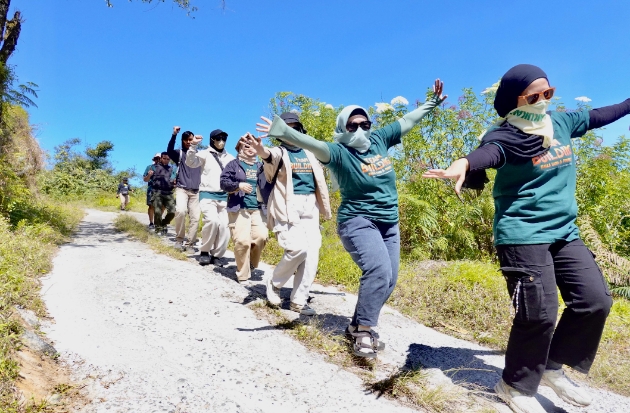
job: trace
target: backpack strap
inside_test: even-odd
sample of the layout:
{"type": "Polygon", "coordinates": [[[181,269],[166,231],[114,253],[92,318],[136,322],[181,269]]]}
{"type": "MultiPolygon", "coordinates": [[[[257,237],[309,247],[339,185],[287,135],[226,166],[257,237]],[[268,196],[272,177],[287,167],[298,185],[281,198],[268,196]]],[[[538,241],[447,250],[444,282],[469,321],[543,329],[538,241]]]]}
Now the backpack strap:
{"type": "Polygon", "coordinates": [[[209,151],[213,156],[220,167],[222,172],[224,169],[224,167],[218,156],[219,155],[215,152],[209,151]]]}

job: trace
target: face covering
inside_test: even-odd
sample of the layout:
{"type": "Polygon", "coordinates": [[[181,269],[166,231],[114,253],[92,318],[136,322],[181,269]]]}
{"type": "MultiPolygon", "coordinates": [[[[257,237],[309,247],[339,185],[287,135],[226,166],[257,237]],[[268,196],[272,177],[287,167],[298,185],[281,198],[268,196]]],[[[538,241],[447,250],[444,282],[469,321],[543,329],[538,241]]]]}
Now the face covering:
{"type": "Polygon", "coordinates": [[[299,151],[301,148],[298,147],[290,144],[286,142],[282,141],[281,142],[281,146],[282,146],[291,151],[299,151]]]}
{"type": "Polygon", "coordinates": [[[215,149],[220,152],[222,152],[225,146],[225,141],[220,139],[218,140],[214,140],[214,138],[211,142],[211,146],[215,149]]]}
{"type": "Polygon", "coordinates": [[[546,113],[550,102],[549,100],[542,100],[530,105],[526,105],[518,107],[509,112],[506,116],[506,121],[523,132],[532,135],[539,135],[543,137],[543,142],[542,146],[545,148],[550,148],[554,134],[552,122],[550,116],[546,113]]]}
{"type": "Polygon", "coordinates": [[[371,144],[369,138],[371,130],[365,131],[359,127],[356,132],[347,132],[346,125],[351,113],[356,109],[364,109],[355,105],[350,105],[342,110],[338,116],[336,128],[333,137],[335,141],[355,149],[361,153],[365,153],[370,148],[371,144]]]}

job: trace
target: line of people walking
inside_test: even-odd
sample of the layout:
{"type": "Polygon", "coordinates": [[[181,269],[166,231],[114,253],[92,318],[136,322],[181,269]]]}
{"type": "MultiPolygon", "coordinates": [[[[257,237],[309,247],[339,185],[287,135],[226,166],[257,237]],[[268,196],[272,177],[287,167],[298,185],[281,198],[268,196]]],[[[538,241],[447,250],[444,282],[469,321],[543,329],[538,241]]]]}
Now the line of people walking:
{"type": "MultiPolygon", "coordinates": [[[[145,175],[152,186],[151,205],[156,212],[164,208],[167,216],[155,212],[155,231],[160,233],[174,216],[177,245],[186,250],[195,243],[199,216],[204,214],[199,264],[216,264],[225,253],[230,236],[234,240],[237,280],[245,284],[258,264],[270,231],[285,252],[273,272],[265,277],[267,301],[276,306],[282,303],[278,292],[293,276],[290,309],[310,317],[316,313],[308,304],[308,293],[316,275],[321,244],[320,219],[331,219],[329,188],[324,177],[324,165],[330,172],[332,190],[340,190],[341,202],[337,214],[337,232],[344,247],[362,272],[356,307],[346,331],[356,357],[375,358],[386,346],[375,331],[382,308],[396,286],[400,259],[400,237],[396,176],[388,150],[404,141],[403,136],[446,99],[440,79],[433,84],[433,94],[426,102],[394,122],[373,131],[368,111],[357,105],[346,106],[338,115],[332,143],[320,141],[308,135],[297,114],[285,113],[257,124],[261,137],[247,133],[238,139],[235,159],[225,151],[228,134],[220,130],[212,131],[208,149],[197,150],[202,138],[184,131],[179,152],[173,148],[180,127],[175,127],[167,150],[145,175]],[[280,141],[277,147],[265,147],[261,139],[267,137],[280,141]],[[185,238],[185,215],[190,216],[190,228],[185,238]],[[167,164],[171,158],[178,166],[177,172],[167,164]]],[[[575,159],[570,142],[592,129],[600,128],[630,113],[630,99],[613,106],[576,112],[547,111],[555,91],[542,69],[531,65],[517,65],[503,75],[493,104],[500,119],[486,131],[478,148],[445,169],[428,170],[423,177],[455,180],[457,194],[464,187],[482,189],[486,181],[485,169],[497,168],[493,195],[495,200],[494,239],[500,265],[515,312],[506,354],[506,367],[494,390],[515,412],[540,413],[545,411],[534,396],[540,384],[550,386],[564,401],[581,407],[591,404],[591,396],[564,376],[564,364],[587,374],[593,362],[613,299],[592,254],[581,240],[575,221],[577,216],[575,159]],[[558,288],[566,307],[557,325],[558,288]]]]}

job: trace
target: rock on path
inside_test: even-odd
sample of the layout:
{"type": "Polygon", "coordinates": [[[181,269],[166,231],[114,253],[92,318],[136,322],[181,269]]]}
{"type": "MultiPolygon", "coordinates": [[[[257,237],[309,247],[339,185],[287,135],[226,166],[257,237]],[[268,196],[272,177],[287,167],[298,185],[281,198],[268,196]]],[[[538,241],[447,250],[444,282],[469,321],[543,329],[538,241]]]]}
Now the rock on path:
{"type": "MultiPolygon", "coordinates": [[[[323,357],[307,350],[289,336],[260,320],[243,304],[264,291],[259,272],[257,285],[245,288],[232,281],[234,270],[200,266],[193,262],[177,261],[155,253],[147,246],[115,231],[111,223],[116,214],[89,210],[73,242],[62,247],[55,261],[53,272],[44,281],[44,298],[56,324],[44,328],[65,360],[73,362],[78,378],[87,378],[94,402],[80,411],[93,412],[205,412],[343,412],[364,409],[379,412],[408,412],[412,410],[390,401],[366,393],[359,378],[325,361],[323,357]]],[[[415,322],[386,306],[380,320],[379,331],[388,348],[378,356],[390,371],[402,366],[431,368],[436,381],[445,379],[443,371],[456,383],[491,388],[499,378],[504,357],[490,349],[445,335],[415,322]]],[[[348,321],[356,302],[356,296],[315,284],[310,291],[323,328],[341,333],[348,321]]],[[[630,413],[630,399],[607,391],[593,389],[594,403],[586,409],[565,404],[549,388],[541,386],[537,398],[548,412],[630,413]]],[[[510,411],[505,405],[495,403],[500,412],[510,411]]],[[[143,221],[147,214],[133,214],[143,221]]],[[[285,316],[296,317],[295,313],[284,311],[285,316]]],[[[261,270],[270,271],[270,267],[261,264],[261,270]]],[[[287,296],[290,290],[286,287],[281,295],[287,296]]]]}

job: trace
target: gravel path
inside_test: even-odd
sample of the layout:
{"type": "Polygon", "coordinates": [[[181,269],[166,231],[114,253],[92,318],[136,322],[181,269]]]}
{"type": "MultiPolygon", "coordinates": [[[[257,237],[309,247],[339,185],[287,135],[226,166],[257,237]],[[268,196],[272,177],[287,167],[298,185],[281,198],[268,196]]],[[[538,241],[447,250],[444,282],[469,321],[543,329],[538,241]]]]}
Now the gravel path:
{"type": "MultiPolygon", "coordinates": [[[[85,382],[93,403],[78,411],[87,412],[352,412],[362,409],[378,412],[409,412],[414,411],[395,402],[366,393],[359,377],[325,361],[323,357],[306,349],[288,335],[257,318],[245,304],[264,291],[261,281],[261,271],[257,271],[258,283],[246,288],[234,282],[233,265],[227,268],[200,267],[192,260],[183,263],[155,253],[147,246],[115,231],[112,224],[116,213],[89,210],[72,243],[62,246],[54,262],[54,269],[43,281],[44,300],[55,323],[42,328],[65,360],[72,365],[76,378],[85,382]]],[[[450,375],[452,381],[492,387],[500,375],[504,357],[486,348],[447,336],[419,324],[386,307],[378,330],[389,346],[378,358],[392,368],[423,365],[443,377],[443,372],[459,371],[450,375]]],[[[348,321],[357,297],[315,284],[312,290],[314,300],[311,304],[318,312],[325,328],[340,332],[348,321]]],[[[548,412],[630,412],[630,399],[609,392],[596,390],[594,404],[587,408],[576,408],[563,402],[548,388],[541,386],[538,398],[548,412]]],[[[505,405],[496,404],[500,411],[509,411],[505,405]]],[[[146,220],[146,214],[133,214],[140,219],[146,220]]],[[[296,313],[285,311],[285,315],[295,317],[296,313]]],[[[261,270],[269,271],[270,267],[261,265],[261,270]]]]}

